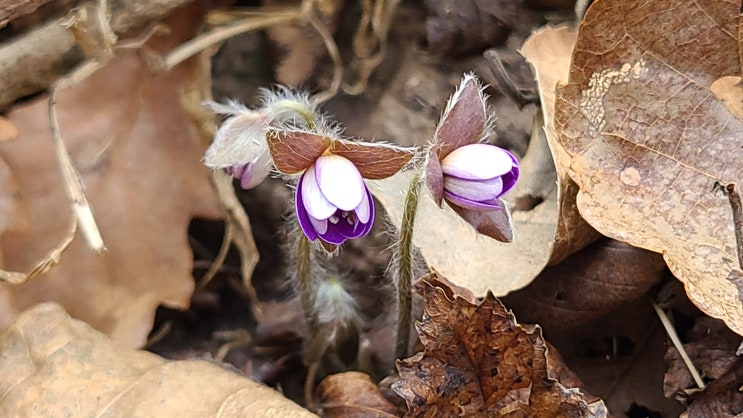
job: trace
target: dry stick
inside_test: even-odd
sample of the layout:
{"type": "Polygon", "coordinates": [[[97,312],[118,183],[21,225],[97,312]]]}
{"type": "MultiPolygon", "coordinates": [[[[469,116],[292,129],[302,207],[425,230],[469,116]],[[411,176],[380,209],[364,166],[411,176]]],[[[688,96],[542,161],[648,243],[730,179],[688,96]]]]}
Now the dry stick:
{"type": "Polygon", "coordinates": [[[82,180],[74,167],[68,150],[62,139],[56,112],[56,95],[58,91],[77,84],[102,67],[103,63],[92,61],[84,64],[73,73],[56,83],[51,91],[48,103],[48,112],[51,125],[51,132],[54,143],[56,156],[65,182],[67,193],[84,236],[90,248],[99,253],[105,248],[100,232],[95,222],[91,208],[84,193],[82,180]]]}
{"type": "Polygon", "coordinates": [[[225,234],[223,238],[221,246],[218,253],[207,272],[204,275],[195,290],[197,291],[203,290],[215,276],[224,263],[229,250],[233,241],[234,230],[234,226],[232,223],[226,222],[225,227],[225,234]]]}
{"type": "Polygon", "coordinates": [[[163,57],[162,66],[162,71],[168,71],[180,63],[203,50],[211,46],[243,33],[261,29],[274,25],[288,22],[299,19],[301,16],[299,10],[294,9],[280,11],[268,12],[262,15],[257,12],[255,15],[225,27],[217,28],[211,31],[198,36],[186,42],[171,50],[168,54],[163,57]]]}
{"type": "MultiPolygon", "coordinates": [[[[20,97],[26,96],[48,88],[58,78],[71,71],[83,62],[85,58],[81,52],[75,39],[63,24],[70,20],[66,17],[62,17],[34,27],[27,32],[0,43],[0,74],[4,75],[0,81],[0,107],[5,107],[20,97]]],[[[111,27],[115,33],[120,35],[128,33],[144,24],[159,20],[176,8],[189,2],[185,0],[150,0],[146,1],[110,0],[112,13],[111,18],[111,27]]],[[[95,7],[95,2],[80,3],[80,9],[95,7]]],[[[92,33],[99,30],[90,25],[92,33]]],[[[99,26],[99,22],[91,22],[99,26]]]]}
{"type": "Polygon", "coordinates": [[[360,63],[356,83],[344,85],[344,92],[351,95],[358,95],[365,91],[371,74],[381,63],[386,53],[388,33],[393,14],[401,0],[363,0],[362,5],[362,17],[353,39],[353,47],[355,55],[360,63]]]}
{"type": "MultiPolygon", "coordinates": [[[[163,57],[159,70],[167,71],[176,65],[203,50],[237,35],[279,24],[304,20],[308,22],[320,36],[333,62],[333,76],[330,88],[312,97],[315,103],[322,103],[333,97],[341,87],[343,72],[342,60],[336,44],[331,34],[314,15],[309,7],[302,7],[308,11],[304,12],[298,9],[286,9],[270,11],[239,11],[238,14],[248,15],[248,17],[198,36],[176,47],[163,57]]],[[[224,21],[224,13],[219,13],[224,21]]]]}
{"type": "Polygon", "coordinates": [[[743,205],[741,202],[741,197],[738,191],[735,183],[729,183],[725,185],[725,189],[733,214],[733,219],[738,257],[738,267],[743,270],[743,205]]]}
{"type": "Polygon", "coordinates": [[[252,237],[252,230],[247,216],[238,199],[232,186],[232,177],[221,171],[212,171],[210,178],[211,183],[220,204],[227,215],[227,223],[237,227],[239,233],[232,234],[241,259],[241,274],[244,287],[253,307],[253,313],[257,319],[261,319],[262,313],[255,289],[252,284],[252,276],[259,259],[259,254],[255,243],[252,237]]]}
{"type": "Polygon", "coordinates": [[[674,328],[666,314],[660,306],[655,301],[651,300],[650,301],[664,328],[681,357],[683,361],[699,389],[705,389],[705,384],[701,377],[701,376],[689,357],[674,328]]]}
{"type": "Polygon", "coordinates": [[[407,357],[410,336],[412,301],[412,282],[414,265],[413,258],[413,248],[412,241],[416,211],[423,181],[421,172],[417,172],[413,178],[406,195],[404,210],[402,217],[398,241],[395,245],[396,259],[395,285],[397,293],[397,305],[398,310],[395,351],[395,357],[401,359],[407,357]]]}

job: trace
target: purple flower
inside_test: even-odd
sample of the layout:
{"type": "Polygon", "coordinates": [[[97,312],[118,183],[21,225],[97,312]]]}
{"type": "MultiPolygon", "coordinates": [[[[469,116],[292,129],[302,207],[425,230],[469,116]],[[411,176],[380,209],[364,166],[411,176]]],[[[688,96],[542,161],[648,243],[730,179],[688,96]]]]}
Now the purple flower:
{"type": "Polygon", "coordinates": [[[512,154],[496,146],[480,143],[486,133],[488,126],[488,118],[486,100],[478,80],[473,74],[467,74],[447,105],[434,134],[434,142],[429,150],[426,168],[426,183],[434,199],[440,207],[444,200],[453,210],[480,233],[503,242],[510,242],[513,238],[513,230],[508,209],[499,198],[514,187],[519,174],[519,163],[512,154]]]}
{"type": "Polygon", "coordinates": [[[269,129],[267,135],[268,145],[277,170],[286,175],[300,175],[295,195],[295,207],[300,227],[309,240],[314,241],[320,238],[322,246],[329,252],[347,240],[364,236],[370,231],[374,216],[374,209],[372,197],[363,179],[377,180],[391,176],[408,163],[414,154],[415,150],[387,144],[339,139],[330,131],[324,133],[286,129],[269,129]]]}
{"type": "Polygon", "coordinates": [[[339,245],[347,240],[364,236],[370,231],[374,216],[374,208],[371,195],[355,165],[349,160],[339,155],[331,154],[320,156],[301,176],[296,189],[295,204],[300,227],[311,242],[318,238],[330,244],[339,245]]]}
{"type": "Polygon", "coordinates": [[[507,192],[515,185],[519,172],[518,162],[510,152],[493,145],[477,143],[463,146],[452,151],[441,162],[441,167],[443,174],[443,197],[451,203],[460,207],[472,210],[489,211],[501,208],[499,197],[507,192]]]}

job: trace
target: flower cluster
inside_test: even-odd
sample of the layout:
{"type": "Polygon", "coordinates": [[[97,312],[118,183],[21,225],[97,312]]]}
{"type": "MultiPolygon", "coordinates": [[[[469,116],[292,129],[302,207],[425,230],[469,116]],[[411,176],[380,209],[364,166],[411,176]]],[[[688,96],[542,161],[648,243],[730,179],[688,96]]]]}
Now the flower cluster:
{"type": "Polygon", "coordinates": [[[496,146],[480,143],[487,130],[488,120],[486,101],[478,81],[472,74],[464,76],[461,84],[449,101],[435,132],[434,142],[429,151],[426,169],[426,182],[438,206],[444,201],[479,232],[501,241],[511,241],[513,236],[509,214],[500,197],[512,189],[518,179],[519,171],[518,160],[509,152],[496,146]]]}

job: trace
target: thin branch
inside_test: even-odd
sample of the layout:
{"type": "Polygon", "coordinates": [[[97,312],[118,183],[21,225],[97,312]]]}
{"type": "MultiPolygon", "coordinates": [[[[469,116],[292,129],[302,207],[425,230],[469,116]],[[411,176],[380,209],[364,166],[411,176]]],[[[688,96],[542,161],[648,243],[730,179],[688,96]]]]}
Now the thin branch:
{"type": "Polygon", "coordinates": [[[223,265],[230,248],[233,241],[234,230],[234,226],[231,222],[226,222],[225,229],[225,234],[219,251],[209,269],[205,274],[197,286],[196,291],[203,290],[214,277],[223,265]]]}
{"type": "Polygon", "coordinates": [[[705,385],[698,370],[694,365],[683,346],[674,328],[666,314],[660,306],[654,301],[650,300],[652,305],[672,343],[679,353],[684,363],[689,371],[699,389],[705,389],[705,385]]]}
{"type": "Polygon", "coordinates": [[[726,194],[728,197],[731,208],[732,209],[738,259],[738,267],[743,270],[743,205],[741,201],[741,197],[735,183],[727,183],[725,187],[726,194]]]}

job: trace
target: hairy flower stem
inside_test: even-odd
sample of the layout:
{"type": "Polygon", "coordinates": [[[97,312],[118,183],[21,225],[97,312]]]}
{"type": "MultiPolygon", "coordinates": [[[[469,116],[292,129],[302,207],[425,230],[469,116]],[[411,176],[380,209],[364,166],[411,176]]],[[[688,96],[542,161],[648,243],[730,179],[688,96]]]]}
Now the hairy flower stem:
{"type": "Polygon", "coordinates": [[[315,129],[316,127],[315,115],[313,111],[302,103],[292,100],[281,100],[272,105],[277,109],[290,111],[295,113],[299,115],[306,122],[309,129],[315,129]]]}
{"type": "Polygon", "coordinates": [[[408,350],[410,335],[412,302],[412,283],[414,266],[412,241],[415,218],[422,182],[422,172],[417,172],[413,178],[406,195],[404,210],[400,227],[398,241],[395,245],[397,254],[396,259],[395,285],[397,293],[398,316],[397,321],[395,352],[395,358],[404,358],[408,356],[408,350]]]}
{"type": "Polygon", "coordinates": [[[297,286],[301,304],[305,317],[310,335],[314,335],[317,327],[317,319],[314,310],[316,293],[316,289],[312,272],[312,252],[310,243],[306,236],[300,232],[297,235],[296,248],[297,278],[297,286]]]}

